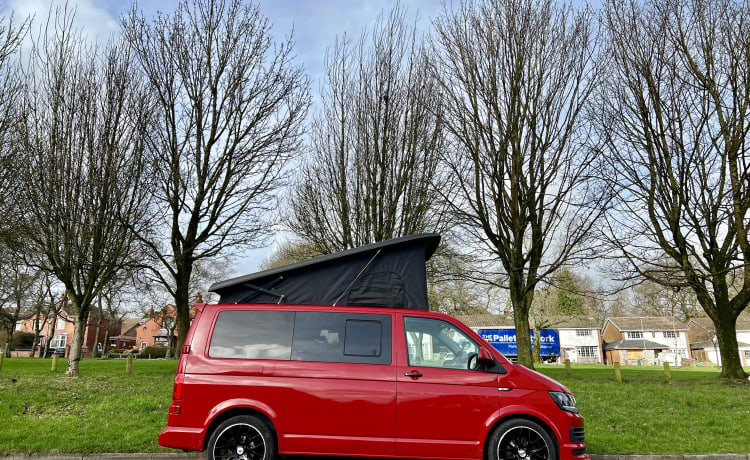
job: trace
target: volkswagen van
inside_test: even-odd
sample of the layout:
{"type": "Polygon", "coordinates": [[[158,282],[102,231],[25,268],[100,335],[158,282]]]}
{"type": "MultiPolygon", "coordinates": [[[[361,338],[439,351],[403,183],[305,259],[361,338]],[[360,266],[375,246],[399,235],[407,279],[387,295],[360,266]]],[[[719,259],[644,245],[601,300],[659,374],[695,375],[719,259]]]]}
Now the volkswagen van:
{"type": "Polygon", "coordinates": [[[205,451],[209,460],[273,460],[281,454],[436,459],[586,459],[583,418],[569,389],[548,377],[511,362],[468,327],[448,315],[434,312],[387,308],[261,304],[218,304],[198,307],[179,360],[166,429],[159,436],[159,445],[186,450],[205,451]]]}

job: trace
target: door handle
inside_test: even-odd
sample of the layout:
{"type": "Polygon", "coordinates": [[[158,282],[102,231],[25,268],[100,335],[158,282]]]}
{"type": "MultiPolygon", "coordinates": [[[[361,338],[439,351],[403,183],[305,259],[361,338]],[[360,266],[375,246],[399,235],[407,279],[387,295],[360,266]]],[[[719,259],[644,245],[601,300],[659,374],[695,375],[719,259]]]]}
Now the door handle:
{"type": "Polygon", "coordinates": [[[404,374],[405,376],[414,378],[418,378],[423,376],[423,374],[416,371],[412,371],[404,374]]]}

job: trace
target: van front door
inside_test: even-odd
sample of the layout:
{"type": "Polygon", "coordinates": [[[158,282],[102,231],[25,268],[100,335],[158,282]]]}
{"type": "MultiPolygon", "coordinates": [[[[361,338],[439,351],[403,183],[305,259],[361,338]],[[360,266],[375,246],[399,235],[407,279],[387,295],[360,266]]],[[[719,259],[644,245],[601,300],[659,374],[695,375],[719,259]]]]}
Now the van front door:
{"type": "Polygon", "coordinates": [[[396,456],[430,458],[481,458],[484,440],[479,438],[484,425],[491,415],[499,409],[498,374],[468,369],[471,356],[479,352],[479,345],[451,323],[440,319],[404,315],[400,338],[404,346],[398,356],[396,430],[396,456]]]}

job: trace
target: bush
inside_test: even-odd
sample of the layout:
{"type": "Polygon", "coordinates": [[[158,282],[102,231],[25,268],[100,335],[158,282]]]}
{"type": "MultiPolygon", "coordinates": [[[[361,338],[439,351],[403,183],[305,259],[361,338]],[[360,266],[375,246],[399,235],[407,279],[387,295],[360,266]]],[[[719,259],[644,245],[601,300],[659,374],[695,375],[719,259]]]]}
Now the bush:
{"type": "Polygon", "coordinates": [[[16,332],[13,336],[12,344],[11,345],[11,349],[31,349],[34,337],[34,334],[30,332],[16,332]]]}
{"type": "MultiPolygon", "coordinates": [[[[150,346],[141,350],[140,354],[142,357],[161,358],[165,358],[167,351],[167,347],[155,346],[150,346]]],[[[170,346],[170,356],[173,357],[175,356],[175,348],[170,346]]]]}

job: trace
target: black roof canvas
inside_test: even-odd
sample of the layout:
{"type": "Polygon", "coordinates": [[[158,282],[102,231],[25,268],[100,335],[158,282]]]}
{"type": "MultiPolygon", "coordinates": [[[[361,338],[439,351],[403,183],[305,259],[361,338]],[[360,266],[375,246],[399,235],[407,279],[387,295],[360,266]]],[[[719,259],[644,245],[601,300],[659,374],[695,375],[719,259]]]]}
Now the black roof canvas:
{"type": "Polygon", "coordinates": [[[220,303],[289,304],[314,305],[341,305],[428,310],[426,272],[425,262],[433,255],[440,241],[440,234],[418,234],[394,239],[368,245],[216,283],[209,290],[220,295],[220,303]]]}

